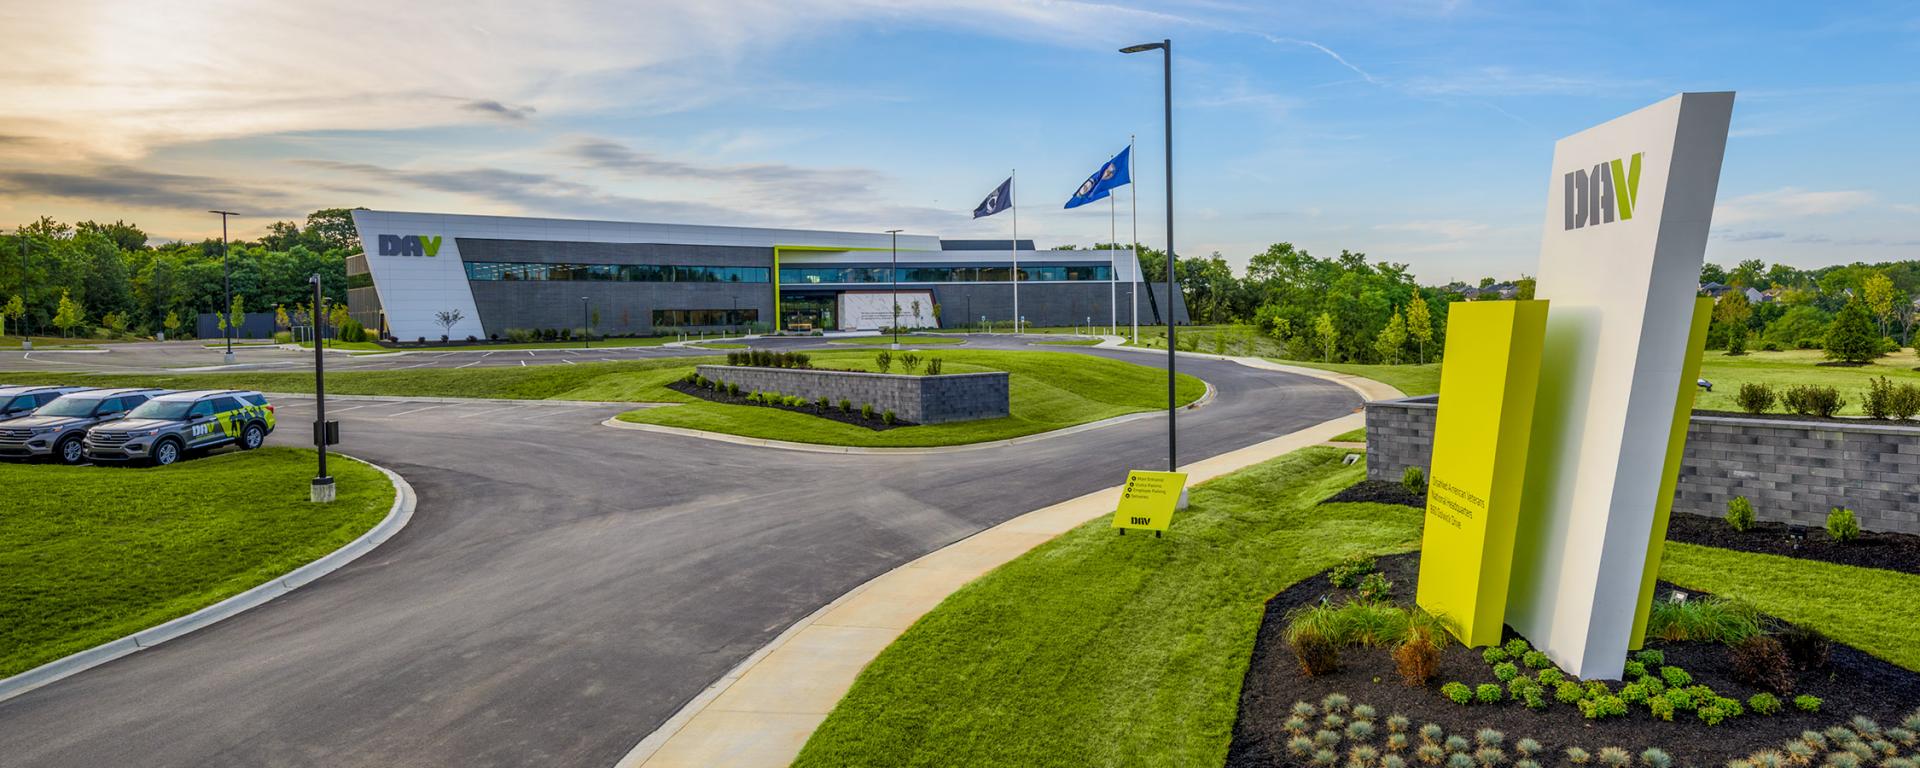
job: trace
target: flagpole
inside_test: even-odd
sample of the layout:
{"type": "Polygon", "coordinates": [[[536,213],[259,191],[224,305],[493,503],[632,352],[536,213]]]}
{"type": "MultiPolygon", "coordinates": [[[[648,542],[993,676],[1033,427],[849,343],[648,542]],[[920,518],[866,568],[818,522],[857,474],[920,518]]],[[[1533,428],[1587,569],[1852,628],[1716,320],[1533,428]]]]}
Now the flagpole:
{"type": "Polygon", "coordinates": [[[1013,305],[1013,320],[1016,333],[1020,333],[1022,324],[1019,309],[1018,284],[1019,278],[1017,250],[1018,246],[1017,225],[1017,169],[1013,169],[1010,175],[1009,184],[1010,209],[1012,214],[1012,226],[1013,236],[1010,245],[1010,254],[1012,261],[1013,305]]]}
{"type": "Polygon", "coordinates": [[[1130,269],[1133,278],[1132,294],[1132,327],[1133,343],[1137,346],[1139,342],[1138,309],[1138,293],[1140,281],[1140,269],[1137,250],[1138,241],[1137,222],[1137,196],[1138,184],[1133,173],[1133,157],[1131,153],[1135,139],[1134,135],[1129,136],[1129,173],[1132,210],[1130,217],[1133,232],[1129,250],[1134,262],[1130,269]]]}
{"type": "MultiPolygon", "coordinates": [[[[1108,196],[1110,203],[1110,265],[1109,272],[1110,294],[1110,334],[1117,335],[1117,276],[1115,272],[1117,268],[1117,204],[1111,192],[1108,196]]],[[[1128,181],[1131,185],[1131,175],[1128,181]]]]}

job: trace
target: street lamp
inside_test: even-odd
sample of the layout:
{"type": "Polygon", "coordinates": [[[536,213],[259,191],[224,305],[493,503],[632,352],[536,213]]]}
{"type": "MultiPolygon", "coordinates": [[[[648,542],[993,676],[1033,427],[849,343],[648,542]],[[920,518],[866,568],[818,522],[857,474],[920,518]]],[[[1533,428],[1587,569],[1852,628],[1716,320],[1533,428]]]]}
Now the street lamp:
{"type": "Polygon", "coordinates": [[[229,315],[224,332],[226,348],[223,361],[229,365],[236,361],[232,346],[232,339],[234,333],[232,311],[231,271],[228,259],[228,217],[240,214],[222,210],[211,210],[207,212],[220,215],[222,223],[222,255],[224,278],[225,305],[220,311],[225,312],[229,315]]]}
{"type": "Polygon", "coordinates": [[[589,297],[581,296],[583,316],[583,348],[590,348],[591,330],[589,308],[589,297]]]}
{"type": "Polygon", "coordinates": [[[899,318],[897,252],[897,234],[904,230],[895,229],[887,231],[892,239],[892,263],[891,272],[892,284],[891,309],[893,341],[889,349],[899,350],[899,318]]]}
{"type": "MultiPolygon", "coordinates": [[[[322,346],[317,339],[314,346],[315,358],[315,398],[316,412],[314,424],[314,440],[318,456],[317,473],[310,486],[310,501],[316,503],[328,503],[335,500],[337,491],[332,477],[328,475],[326,466],[328,445],[337,438],[337,432],[331,431],[325,417],[324,354],[322,346]]],[[[316,314],[323,301],[321,277],[314,273],[309,279],[316,314]]]]}
{"type": "Polygon", "coordinates": [[[20,295],[24,306],[30,310],[21,316],[20,321],[23,336],[22,345],[22,351],[32,352],[30,298],[28,294],[29,266],[29,246],[28,233],[23,229],[16,229],[15,236],[20,244],[21,268],[20,295]]]}
{"type": "Polygon", "coordinates": [[[1163,53],[1163,79],[1166,193],[1166,280],[1169,303],[1167,316],[1168,432],[1168,471],[1178,471],[1175,421],[1176,407],[1176,354],[1174,314],[1175,264],[1173,205],[1173,185],[1171,87],[1171,39],[1164,39],[1160,42],[1134,45],[1119,49],[1123,55],[1158,50],[1163,53]]]}

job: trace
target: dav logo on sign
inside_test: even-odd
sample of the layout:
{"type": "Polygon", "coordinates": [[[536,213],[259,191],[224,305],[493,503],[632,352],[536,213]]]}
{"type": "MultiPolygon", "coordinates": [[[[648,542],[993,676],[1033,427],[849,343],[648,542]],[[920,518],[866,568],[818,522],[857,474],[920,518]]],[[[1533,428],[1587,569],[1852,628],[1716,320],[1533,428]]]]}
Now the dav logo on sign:
{"type": "Polygon", "coordinates": [[[409,235],[404,236],[392,235],[379,235],[378,240],[378,253],[382,256],[421,257],[436,257],[442,242],[442,237],[409,235]]]}
{"type": "Polygon", "coordinates": [[[1566,173],[1564,179],[1564,222],[1566,231],[1616,221],[1616,216],[1622,221],[1632,219],[1637,197],[1643,153],[1634,153],[1629,160],[1616,159],[1595,165],[1591,170],[1581,169],[1566,173]]]}

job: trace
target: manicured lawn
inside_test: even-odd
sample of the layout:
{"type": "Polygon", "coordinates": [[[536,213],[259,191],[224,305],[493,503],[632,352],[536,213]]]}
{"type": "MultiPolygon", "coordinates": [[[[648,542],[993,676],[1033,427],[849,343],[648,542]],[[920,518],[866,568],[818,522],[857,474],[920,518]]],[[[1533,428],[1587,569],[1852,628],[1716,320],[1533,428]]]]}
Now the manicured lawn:
{"type": "Polygon", "coordinates": [[[266,447],[252,452],[223,454],[162,468],[69,467],[43,464],[0,464],[0,577],[0,678],[192,612],[282,575],[353,540],[384,518],[392,503],[393,487],[383,474],[357,461],[341,460],[328,464],[340,487],[336,503],[316,506],[307,500],[315,458],[311,450],[266,447]]]}
{"type": "Polygon", "coordinates": [[[1742,383],[1766,383],[1780,390],[1795,385],[1822,385],[1837,387],[1846,401],[1842,415],[1863,415],[1862,404],[1869,379],[1883,375],[1894,381],[1920,384],[1920,371],[1913,370],[1920,362],[1910,348],[1878,359],[1868,366],[1856,367],[1816,366],[1825,360],[1820,350],[1801,350],[1774,352],[1753,352],[1743,356],[1731,357],[1720,351],[1707,350],[1702,357],[1702,376],[1715,384],[1713,392],[1697,391],[1695,408],[1700,409],[1738,411],[1737,394],[1742,383]]]}
{"type": "Polygon", "coordinates": [[[1441,367],[1439,363],[1391,365],[1331,363],[1274,358],[1268,358],[1278,363],[1345,373],[1375,380],[1393,386],[1409,396],[1429,395],[1438,393],[1441,367]]]}
{"type": "MultiPolygon", "coordinates": [[[[396,351],[373,342],[369,341],[352,342],[336,340],[327,340],[325,349],[334,350],[343,350],[355,352],[372,352],[379,353],[396,351]]],[[[313,349],[313,342],[309,341],[297,342],[302,348],[313,349]]]]}
{"type": "Polygon", "coordinates": [[[1417,545],[1419,511],[1376,503],[1315,506],[1315,502],[1364,477],[1364,465],[1341,466],[1342,450],[1305,449],[1197,487],[1166,538],[1115,535],[1104,519],[1088,523],[984,576],[953,595],[909,629],[862,672],[851,691],[810,739],[796,766],[1046,765],[1220,765],[1227,751],[1241,684],[1267,598],[1352,553],[1405,551],[1417,545]]]}
{"type": "MultiPolygon", "coordinates": [[[[467,368],[425,368],[401,370],[329,372],[326,385],[331,394],[473,397],[523,399],[590,399],[594,400],[680,402],[689,398],[660,386],[697,363],[714,363],[718,358],[692,357],[667,360],[516,367],[467,368]]],[[[90,386],[151,386],[178,389],[227,388],[254,389],[272,392],[311,393],[314,378],[310,372],[255,372],[172,374],[74,374],[38,372],[5,374],[7,381],[23,383],[61,383],[90,386]]]]}
{"type": "Polygon", "coordinates": [[[1890,571],[1668,542],[1661,577],[1681,586],[1742,600],[1757,606],[1761,611],[1797,624],[1812,626],[1839,640],[1909,669],[1920,670],[1920,576],[1890,571]]]}
{"type": "Polygon", "coordinates": [[[1069,339],[1065,340],[1054,340],[1031,342],[1035,345],[1068,346],[1092,346],[1102,343],[1101,339],[1069,339]]]}
{"type": "MultiPolygon", "coordinates": [[[[707,402],[662,389],[688,405],[641,410],[620,415],[621,420],[796,442],[871,447],[940,446],[1008,439],[1166,406],[1164,372],[1122,361],[1064,352],[1024,351],[949,350],[925,355],[942,359],[946,374],[1000,370],[1009,372],[1011,415],[1007,418],[898,428],[878,431],[800,413],[762,407],[707,402]]],[[[873,351],[814,353],[811,360],[817,367],[875,371],[873,351]]],[[[1180,403],[1189,403],[1204,394],[1205,383],[1182,373],[1178,383],[1180,403]]],[[[658,383],[672,381],[672,373],[658,383]]]]}
{"type": "MultiPolygon", "coordinates": [[[[964,342],[963,338],[954,336],[903,335],[897,340],[903,345],[914,345],[918,346],[959,344],[964,342]]],[[[860,337],[832,340],[831,344],[873,346],[885,346],[894,342],[894,337],[888,335],[873,337],[860,337]]]]}
{"type": "Polygon", "coordinates": [[[692,345],[704,349],[742,349],[747,348],[751,345],[744,343],[737,343],[703,342],[692,345]]]}
{"type": "Polygon", "coordinates": [[[1366,429],[1363,427],[1343,433],[1333,438],[1330,442],[1364,442],[1366,439],[1366,429]]]}
{"type": "MultiPolygon", "coordinates": [[[[438,346],[433,344],[385,346],[372,342],[351,342],[329,341],[328,348],[361,351],[391,352],[396,351],[507,351],[587,348],[578,339],[572,341],[472,344],[438,346]]],[[[631,338],[618,337],[610,338],[596,338],[591,343],[591,348],[614,348],[658,346],[680,340],[678,336],[659,336],[631,338]]],[[[311,342],[301,342],[301,346],[311,349],[311,342]]],[[[717,335],[709,335],[714,339],[725,338],[717,335]]]]}

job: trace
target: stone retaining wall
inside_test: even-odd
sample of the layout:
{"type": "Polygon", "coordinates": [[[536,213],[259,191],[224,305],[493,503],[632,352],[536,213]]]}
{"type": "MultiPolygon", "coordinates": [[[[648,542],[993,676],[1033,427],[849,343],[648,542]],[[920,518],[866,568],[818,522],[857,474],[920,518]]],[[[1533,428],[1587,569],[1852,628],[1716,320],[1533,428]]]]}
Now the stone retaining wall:
{"type": "Polygon", "coordinates": [[[698,365],[698,374],[719,382],[736,384],[744,391],[776,392],[815,400],[824,396],[833,404],[846,399],[856,408],[870,403],[877,414],[891,409],[898,419],[919,424],[930,424],[1004,417],[1010,414],[1010,386],[1007,372],[962,373],[926,376],[809,369],[790,369],[716,365],[698,365]]]}
{"type": "MultiPolygon", "coordinates": [[[[1760,419],[1695,413],[1691,420],[1674,503],[1674,511],[1723,517],[1728,499],[1743,495],[1753,503],[1757,519],[1820,526],[1833,506],[1852,508],[1864,530],[1920,534],[1920,427],[1867,423],[1854,424],[1815,420],[1760,419]]],[[[1428,470],[1438,397],[1426,396],[1366,404],[1368,478],[1398,482],[1407,466],[1428,470]]]]}

